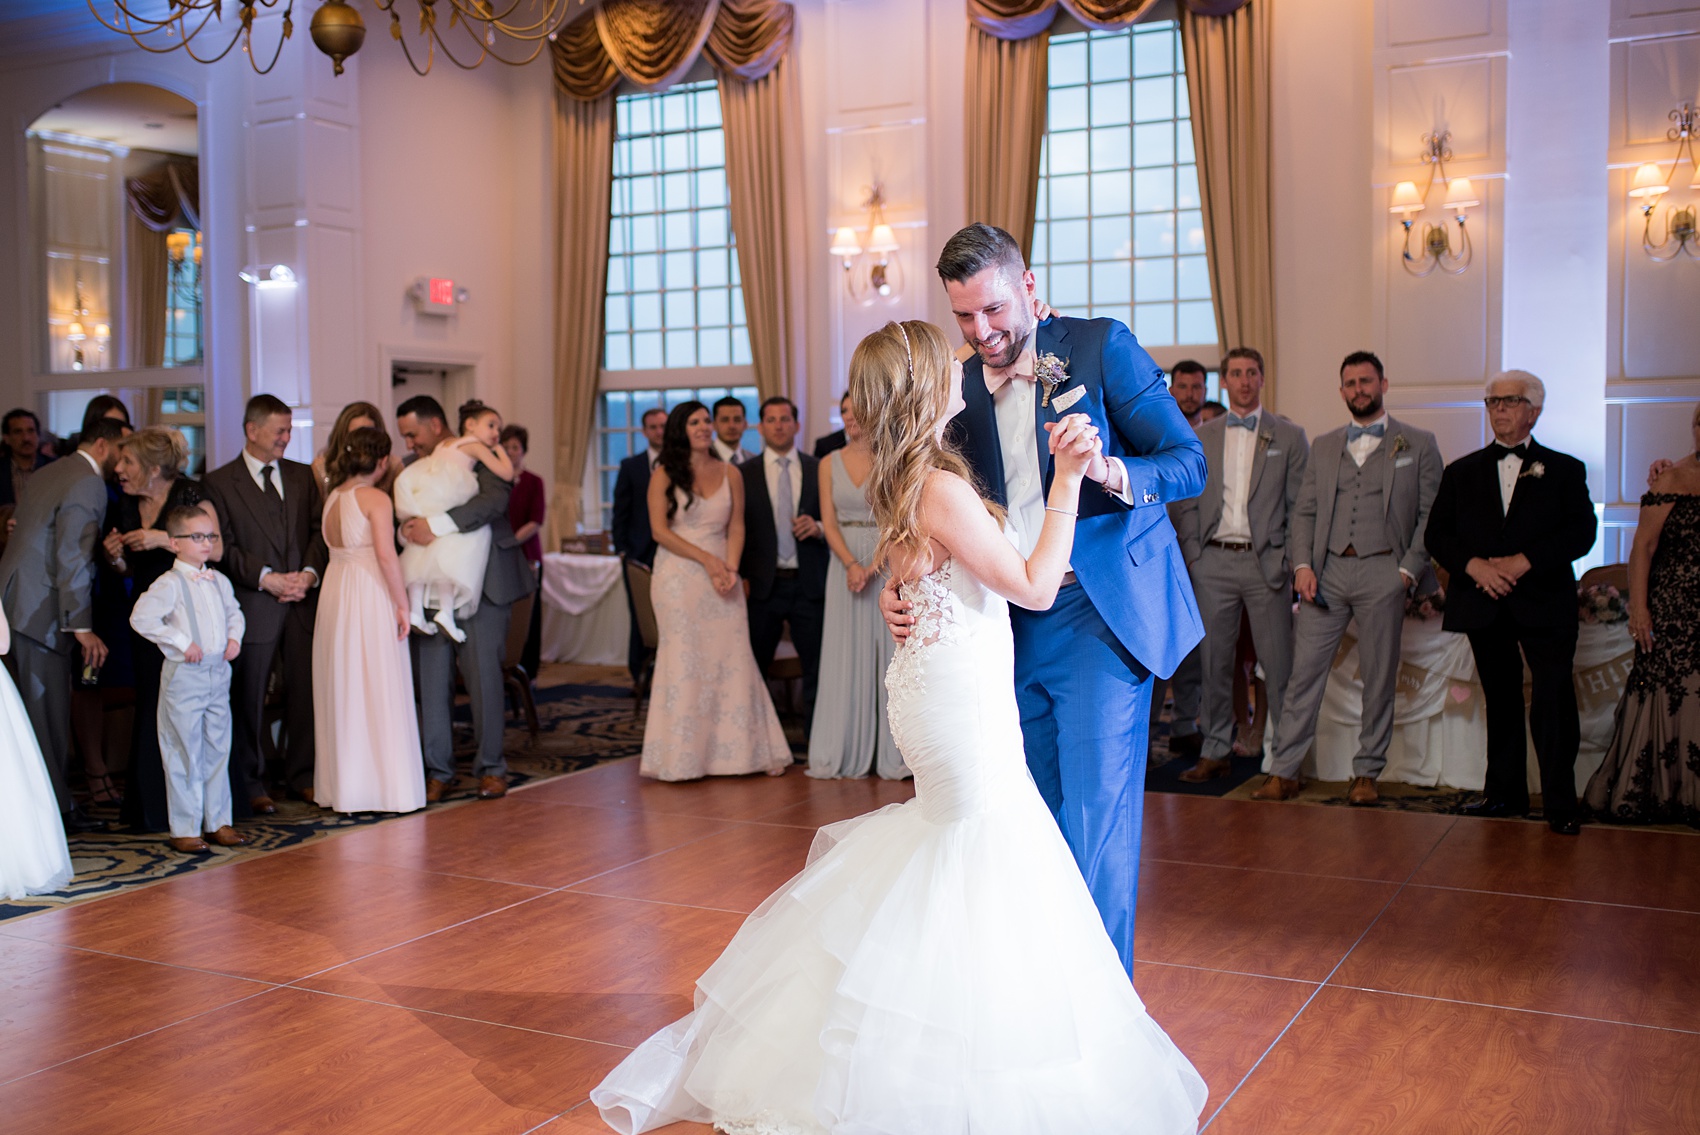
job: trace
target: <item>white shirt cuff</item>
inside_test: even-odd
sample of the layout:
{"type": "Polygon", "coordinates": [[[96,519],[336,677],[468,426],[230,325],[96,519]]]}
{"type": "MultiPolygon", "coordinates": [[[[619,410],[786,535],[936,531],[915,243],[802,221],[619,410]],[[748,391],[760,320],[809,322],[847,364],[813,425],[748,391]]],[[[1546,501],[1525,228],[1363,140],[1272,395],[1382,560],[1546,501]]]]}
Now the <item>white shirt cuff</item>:
{"type": "Polygon", "coordinates": [[[435,536],[442,536],[457,533],[459,530],[448,514],[444,513],[427,518],[428,527],[435,536]]]}
{"type": "MultiPolygon", "coordinates": [[[[1131,507],[1136,504],[1132,496],[1130,479],[1123,461],[1117,457],[1106,457],[1106,463],[1114,470],[1120,473],[1121,490],[1112,492],[1106,486],[1105,491],[1117,499],[1131,507]]],[[[1115,476],[1111,476],[1108,480],[1114,480],[1115,476]]]]}

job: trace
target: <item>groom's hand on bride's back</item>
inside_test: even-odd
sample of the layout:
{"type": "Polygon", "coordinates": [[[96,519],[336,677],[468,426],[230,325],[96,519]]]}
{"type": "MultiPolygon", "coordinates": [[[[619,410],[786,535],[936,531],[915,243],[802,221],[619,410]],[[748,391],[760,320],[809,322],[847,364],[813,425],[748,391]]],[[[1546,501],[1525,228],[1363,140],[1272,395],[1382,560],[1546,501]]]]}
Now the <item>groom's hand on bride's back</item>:
{"type": "Polygon", "coordinates": [[[879,594],[879,609],[895,641],[900,644],[906,640],[915,621],[911,614],[912,604],[902,599],[898,591],[896,580],[889,579],[879,594]]]}

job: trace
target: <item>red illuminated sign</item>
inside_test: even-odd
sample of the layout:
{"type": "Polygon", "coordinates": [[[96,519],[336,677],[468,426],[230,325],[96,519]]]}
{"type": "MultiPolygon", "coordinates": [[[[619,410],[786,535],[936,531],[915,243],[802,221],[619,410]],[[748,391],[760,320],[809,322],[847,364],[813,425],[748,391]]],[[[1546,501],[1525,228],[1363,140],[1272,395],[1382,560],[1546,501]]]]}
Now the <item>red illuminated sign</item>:
{"type": "Polygon", "coordinates": [[[434,305],[452,306],[454,302],[454,282],[450,279],[430,278],[428,282],[428,302],[434,305]]]}

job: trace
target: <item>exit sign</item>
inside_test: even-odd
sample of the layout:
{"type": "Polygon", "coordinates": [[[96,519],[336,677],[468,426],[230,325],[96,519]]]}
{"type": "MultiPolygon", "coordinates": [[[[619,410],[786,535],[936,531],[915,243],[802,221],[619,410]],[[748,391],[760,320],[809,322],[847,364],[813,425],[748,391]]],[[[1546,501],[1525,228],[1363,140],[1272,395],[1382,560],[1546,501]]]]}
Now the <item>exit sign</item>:
{"type": "Polygon", "coordinates": [[[430,278],[428,282],[428,302],[433,305],[452,306],[454,301],[454,285],[452,279],[440,278],[430,278]]]}
{"type": "Polygon", "coordinates": [[[465,289],[457,289],[454,279],[448,278],[427,277],[416,279],[410,291],[421,314],[448,315],[455,311],[458,303],[465,299],[465,289]]]}

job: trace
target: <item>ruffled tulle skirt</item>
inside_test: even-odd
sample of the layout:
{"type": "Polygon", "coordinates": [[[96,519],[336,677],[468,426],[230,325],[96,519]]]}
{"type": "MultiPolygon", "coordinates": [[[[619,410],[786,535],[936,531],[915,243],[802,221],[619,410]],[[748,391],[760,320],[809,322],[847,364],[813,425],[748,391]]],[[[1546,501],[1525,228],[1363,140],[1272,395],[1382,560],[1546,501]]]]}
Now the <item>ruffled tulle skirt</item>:
{"type": "Polygon", "coordinates": [[[15,899],[59,890],[72,878],[72,866],[60,813],[44,760],[22,701],[8,673],[0,667],[0,898],[15,899]]]}
{"type": "Polygon", "coordinates": [[[805,868],[757,909],[697,986],[694,1012],[640,1045],[590,1096],[606,1122],[627,1135],[687,1119],[742,1135],[1167,1135],[1193,1132],[1207,1093],[1202,1078],[1145,1011],[1123,970],[1063,839],[1022,768],[997,782],[983,810],[942,823],[926,817],[920,798],[822,829],[805,868]]]}

